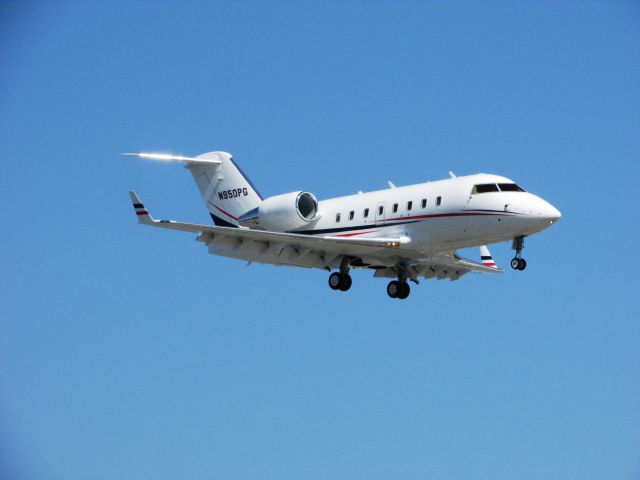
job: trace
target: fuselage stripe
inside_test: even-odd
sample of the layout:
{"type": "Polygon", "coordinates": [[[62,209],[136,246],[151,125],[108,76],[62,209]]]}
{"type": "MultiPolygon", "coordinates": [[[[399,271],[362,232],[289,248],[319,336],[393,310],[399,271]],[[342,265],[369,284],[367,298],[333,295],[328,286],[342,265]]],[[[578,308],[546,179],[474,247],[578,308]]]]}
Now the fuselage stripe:
{"type": "Polygon", "coordinates": [[[370,230],[372,231],[359,232],[351,233],[336,235],[338,237],[350,237],[367,234],[373,233],[379,231],[377,230],[370,230]]]}
{"type": "Polygon", "coordinates": [[[390,221],[422,219],[444,217],[471,216],[510,216],[510,214],[505,212],[498,213],[474,212],[462,212],[460,213],[453,213],[433,214],[423,215],[404,217],[399,217],[387,219],[384,221],[390,221]]]}
{"type": "MultiPolygon", "coordinates": [[[[510,216],[513,214],[505,212],[497,213],[463,212],[449,213],[421,215],[409,217],[400,217],[376,221],[374,226],[379,228],[384,227],[403,225],[417,222],[424,219],[450,217],[475,216],[510,216]],[[394,223],[386,223],[388,222],[396,222],[394,223]]],[[[292,233],[309,235],[313,235],[361,230],[370,229],[374,225],[361,225],[346,227],[341,227],[325,229],[313,230],[291,231],[286,233],[292,233]]]]}

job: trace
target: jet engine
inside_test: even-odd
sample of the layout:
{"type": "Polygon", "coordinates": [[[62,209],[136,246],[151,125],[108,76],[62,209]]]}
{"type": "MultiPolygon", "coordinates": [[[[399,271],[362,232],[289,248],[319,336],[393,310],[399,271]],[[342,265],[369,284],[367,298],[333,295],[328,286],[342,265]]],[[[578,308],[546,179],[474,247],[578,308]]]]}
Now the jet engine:
{"type": "Polygon", "coordinates": [[[266,230],[282,232],[299,230],[307,226],[318,218],[318,203],[314,195],[308,192],[298,191],[267,198],[260,204],[258,208],[246,213],[239,218],[239,224],[252,228],[262,228],[266,230]]]}

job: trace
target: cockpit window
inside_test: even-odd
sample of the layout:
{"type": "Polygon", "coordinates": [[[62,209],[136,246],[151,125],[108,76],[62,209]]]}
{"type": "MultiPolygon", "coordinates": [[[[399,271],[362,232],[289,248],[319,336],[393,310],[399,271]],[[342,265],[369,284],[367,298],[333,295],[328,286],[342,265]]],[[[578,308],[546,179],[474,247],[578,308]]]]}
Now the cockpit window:
{"type": "Polygon", "coordinates": [[[525,190],[513,183],[502,183],[498,185],[501,191],[506,192],[525,192],[525,190]]]}
{"type": "Polygon", "coordinates": [[[497,185],[492,183],[493,184],[480,184],[476,185],[473,187],[472,194],[476,194],[494,192],[498,192],[499,190],[497,185]]]}

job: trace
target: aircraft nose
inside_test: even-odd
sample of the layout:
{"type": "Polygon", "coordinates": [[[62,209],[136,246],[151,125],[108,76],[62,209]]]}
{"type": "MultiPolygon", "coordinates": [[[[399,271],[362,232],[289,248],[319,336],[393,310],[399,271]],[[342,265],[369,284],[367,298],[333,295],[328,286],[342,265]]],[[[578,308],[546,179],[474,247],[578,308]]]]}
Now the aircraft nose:
{"type": "Polygon", "coordinates": [[[561,218],[561,212],[556,208],[548,202],[543,202],[545,203],[544,208],[541,209],[541,213],[544,218],[549,221],[550,225],[556,222],[561,218]]]}

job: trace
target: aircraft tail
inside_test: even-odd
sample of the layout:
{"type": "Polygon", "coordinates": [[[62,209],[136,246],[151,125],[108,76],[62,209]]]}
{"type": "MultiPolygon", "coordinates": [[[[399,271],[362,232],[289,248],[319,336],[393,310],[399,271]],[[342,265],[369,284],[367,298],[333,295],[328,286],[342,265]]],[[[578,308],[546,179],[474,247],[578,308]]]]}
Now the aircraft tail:
{"type": "Polygon", "coordinates": [[[238,218],[245,213],[258,207],[263,199],[251,182],[237,165],[229,153],[219,151],[202,154],[196,157],[189,157],[149,153],[128,153],[123,155],[166,161],[174,161],[184,163],[186,168],[190,170],[212,219],[217,226],[235,227],[239,226],[238,218]]]}
{"type": "Polygon", "coordinates": [[[214,223],[218,226],[238,227],[238,218],[243,214],[259,206],[263,199],[251,182],[237,165],[230,154],[225,152],[210,152],[198,156],[197,159],[218,161],[214,163],[187,162],[185,166],[190,170],[214,223]]]}

